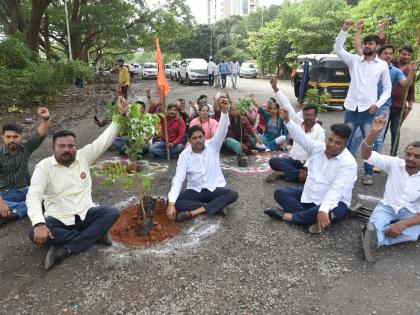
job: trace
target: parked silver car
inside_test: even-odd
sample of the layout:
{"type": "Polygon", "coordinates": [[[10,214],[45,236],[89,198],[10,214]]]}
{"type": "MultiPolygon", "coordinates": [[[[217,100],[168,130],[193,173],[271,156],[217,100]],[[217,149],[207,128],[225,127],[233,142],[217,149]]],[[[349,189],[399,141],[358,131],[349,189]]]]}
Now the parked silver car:
{"type": "Polygon", "coordinates": [[[180,61],[173,61],[172,63],[171,61],[170,75],[170,79],[172,80],[179,81],[179,67],[180,61]]]}
{"type": "Polygon", "coordinates": [[[157,77],[158,71],[158,67],[157,63],[153,62],[147,62],[149,63],[144,63],[142,76],[144,80],[145,79],[156,79],[157,77]]]}
{"type": "Polygon", "coordinates": [[[252,63],[245,63],[245,62],[241,64],[239,76],[241,79],[242,77],[249,78],[256,78],[258,75],[258,70],[256,65],[252,63]]]}

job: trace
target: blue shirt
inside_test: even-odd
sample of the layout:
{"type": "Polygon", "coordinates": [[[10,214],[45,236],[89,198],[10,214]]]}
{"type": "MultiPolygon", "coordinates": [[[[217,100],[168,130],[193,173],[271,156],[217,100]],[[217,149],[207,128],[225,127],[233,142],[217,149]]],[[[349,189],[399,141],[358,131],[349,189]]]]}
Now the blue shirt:
{"type": "Polygon", "coordinates": [[[219,70],[220,74],[228,74],[229,70],[229,67],[227,63],[223,63],[219,64],[219,70]]]}
{"type": "MultiPolygon", "coordinates": [[[[405,79],[405,75],[404,75],[403,71],[398,68],[393,66],[394,65],[389,65],[389,69],[391,80],[392,88],[393,88],[398,84],[400,80],[405,79]]],[[[377,91],[378,95],[378,99],[379,98],[383,91],[382,81],[379,81],[377,91]]],[[[383,106],[391,107],[391,97],[387,99],[387,100],[383,106]]]]}

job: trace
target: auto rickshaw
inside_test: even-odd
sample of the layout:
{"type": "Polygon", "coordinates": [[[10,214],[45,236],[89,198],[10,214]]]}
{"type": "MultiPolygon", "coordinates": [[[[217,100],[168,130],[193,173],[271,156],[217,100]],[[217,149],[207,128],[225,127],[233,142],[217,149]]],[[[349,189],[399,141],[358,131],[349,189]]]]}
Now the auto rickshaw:
{"type": "Polygon", "coordinates": [[[325,100],[330,105],[336,105],[343,106],[350,84],[350,78],[348,66],[336,55],[330,54],[310,54],[308,55],[302,55],[298,56],[297,60],[299,64],[293,81],[295,88],[295,95],[298,99],[299,102],[303,102],[306,92],[308,88],[314,88],[318,89],[320,94],[327,93],[331,94],[331,98],[325,100]]]}

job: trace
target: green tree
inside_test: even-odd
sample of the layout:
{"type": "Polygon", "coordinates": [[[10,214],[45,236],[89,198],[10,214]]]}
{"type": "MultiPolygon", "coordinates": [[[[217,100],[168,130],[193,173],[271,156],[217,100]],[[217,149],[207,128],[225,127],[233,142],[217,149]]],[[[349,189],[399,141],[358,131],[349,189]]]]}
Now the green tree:
{"type": "Polygon", "coordinates": [[[243,24],[247,32],[247,33],[260,31],[258,30],[265,25],[278,17],[280,7],[276,5],[272,5],[267,8],[259,8],[254,12],[247,16],[243,20],[243,24]]]}
{"type": "Polygon", "coordinates": [[[236,45],[239,38],[243,36],[243,34],[240,30],[241,22],[242,20],[240,16],[232,16],[217,22],[214,27],[214,32],[216,35],[216,44],[218,49],[229,46],[233,44],[235,39],[236,45]]]}

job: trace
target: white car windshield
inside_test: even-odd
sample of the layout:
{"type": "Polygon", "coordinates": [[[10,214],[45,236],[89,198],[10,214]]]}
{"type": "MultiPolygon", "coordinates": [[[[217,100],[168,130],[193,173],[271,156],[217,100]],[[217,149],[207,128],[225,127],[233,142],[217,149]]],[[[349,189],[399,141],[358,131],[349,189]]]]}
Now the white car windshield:
{"type": "Polygon", "coordinates": [[[157,65],[155,64],[146,64],[145,63],[144,68],[157,68],[157,65]]]}
{"type": "Polygon", "coordinates": [[[192,68],[205,69],[207,68],[207,64],[206,61],[202,60],[194,60],[189,62],[189,66],[192,68]]]}
{"type": "Polygon", "coordinates": [[[253,64],[244,64],[243,67],[246,68],[254,69],[255,67],[255,65],[253,64]]]}

